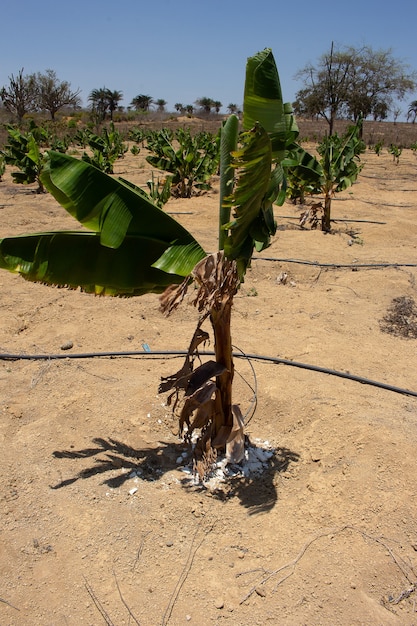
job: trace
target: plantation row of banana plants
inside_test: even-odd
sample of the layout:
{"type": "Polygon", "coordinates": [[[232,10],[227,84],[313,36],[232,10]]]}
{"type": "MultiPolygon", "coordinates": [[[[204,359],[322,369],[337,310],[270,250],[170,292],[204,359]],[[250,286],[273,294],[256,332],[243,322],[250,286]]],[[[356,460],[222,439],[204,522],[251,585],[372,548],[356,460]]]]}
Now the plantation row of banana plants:
{"type": "MultiPolygon", "coordinates": [[[[146,160],[154,169],[168,173],[163,178],[153,173],[147,184],[147,194],[157,206],[161,207],[172,197],[189,198],[193,195],[210,189],[213,175],[219,173],[221,128],[216,135],[203,131],[193,135],[188,128],[180,128],[175,131],[165,128],[158,130],[135,128],[130,130],[127,139],[134,142],[130,152],[137,154],[146,149],[146,160]]],[[[311,203],[301,215],[300,222],[303,227],[307,223],[314,229],[320,225],[324,231],[329,231],[331,226],[331,200],[334,194],[344,190],[355,182],[362,167],[359,156],[365,149],[365,144],[360,138],[360,122],[340,137],[336,134],[325,138],[317,147],[318,159],[307,153],[298,145],[296,149],[288,150],[282,162],[284,176],[283,193],[295,203],[304,204],[308,196],[324,196],[324,200],[311,203]]],[[[111,124],[98,135],[88,128],[77,130],[73,135],[58,139],[49,129],[37,126],[33,121],[26,132],[8,125],[8,143],[0,154],[0,177],[8,163],[18,169],[12,173],[14,182],[25,184],[38,183],[38,194],[44,191],[41,175],[47,163],[49,150],[65,153],[73,146],[84,150],[81,159],[108,174],[113,174],[114,163],[128,152],[128,145],[121,133],[111,124]]]]}
{"type": "MultiPolygon", "coordinates": [[[[132,129],[126,139],[135,142],[131,149],[132,154],[137,155],[145,148],[148,153],[146,159],[151,166],[168,173],[162,183],[154,175],[148,185],[150,195],[160,206],[168,200],[170,196],[189,198],[194,194],[210,188],[212,178],[219,166],[219,133],[200,132],[193,135],[189,129],[180,128],[175,132],[165,128],[161,130],[132,129]]],[[[4,171],[5,165],[10,164],[19,170],[12,173],[14,182],[25,184],[38,183],[38,193],[45,191],[40,176],[46,164],[48,149],[66,154],[73,145],[76,151],[79,147],[85,151],[80,155],[83,160],[108,174],[113,174],[115,161],[124,157],[129,148],[126,140],[113,124],[103,128],[100,135],[87,128],[78,130],[73,134],[59,138],[51,134],[49,129],[37,126],[35,122],[31,122],[29,129],[25,132],[16,127],[8,126],[8,143],[0,153],[0,176],[4,171]]]]}

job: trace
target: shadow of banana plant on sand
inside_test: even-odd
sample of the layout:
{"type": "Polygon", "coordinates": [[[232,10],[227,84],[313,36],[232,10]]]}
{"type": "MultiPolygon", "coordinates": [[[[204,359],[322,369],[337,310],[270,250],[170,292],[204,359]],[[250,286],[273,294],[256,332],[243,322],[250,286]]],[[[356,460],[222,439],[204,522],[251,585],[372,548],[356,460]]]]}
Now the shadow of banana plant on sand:
{"type": "MultiPolygon", "coordinates": [[[[93,463],[79,471],[73,476],[50,486],[55,490],[70,486],[79,480],[88,479],[100,474],[106,477],[101,483],[113,489],[119,488],[134,476],[139,476],[142,481],[152,482],[160,480],[166,473],[178,470],[178,457],[187,447],[182,444],[176,444],[160,442],[158,446],[150,448],[136,449],[122,442],[112,438],[93,438],[91,447],[80,449],[54,451],[53,456],[58,459],[78,460],[91,459],[93,463]]],[[[252,514],[271,510],[278,500],[278,496],[274,479],[276,474],[285,472],[291,462],[298,462],[299,454],[286,448],[276,448],[262,472],[247,476],[237,475],[221,482],[211,491],[211,495],[222,502],[236,496],[242,505],[252,514]]],[[[204,486],[194,484],[188,473],[179,481],[185,490],[205,490],[204,486]]],[[[191,450],[187,460],[191,462],[192,455],[191,450]]]]}

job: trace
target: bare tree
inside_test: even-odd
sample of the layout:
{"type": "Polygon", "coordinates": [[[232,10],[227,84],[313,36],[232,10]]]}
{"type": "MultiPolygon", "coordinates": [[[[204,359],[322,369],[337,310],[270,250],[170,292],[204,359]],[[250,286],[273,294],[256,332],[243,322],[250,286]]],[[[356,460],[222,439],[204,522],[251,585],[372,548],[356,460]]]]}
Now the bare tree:
{"type": "Polygon", "coordinates": [[[48,68],[44,74],[38,72],[35,77],[36,91],[36,96],[37,108],[43,111],[48,111],[53,121],[57,112],[65,106],[75,106],[79,105],[81,101],[79,95],[81,91],[79,89],[75,91],[71,91],[71,87],[69,82],[59,80],[54,70],[48,68]]]}
{"type": "Polygon", "coordinates": [[[18,123],[21,123],[24,115],[36,109],[36,89],[35,80],[33,75],[23,75],[24,69],[22,68],[16,77],[12,74],[9,78],[9,86],[1,88],[0,96],[5,108],[13,115],[17,117],[18,123]]]}

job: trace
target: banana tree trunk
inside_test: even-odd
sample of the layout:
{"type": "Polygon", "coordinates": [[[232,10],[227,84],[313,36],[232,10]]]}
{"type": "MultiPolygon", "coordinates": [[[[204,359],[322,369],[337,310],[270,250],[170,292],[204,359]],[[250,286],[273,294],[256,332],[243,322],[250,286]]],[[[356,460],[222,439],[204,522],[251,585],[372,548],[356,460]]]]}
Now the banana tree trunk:
{"type": "Polygon", "coordinates": [[[323,232],[330,232],[331,228],[331,196],[329,192],[326,192],[325,199],[324,208],[324,212],[322,220],[322,228],[323,232]]]}
{"type": "MultiPolygon", "coordinates": [[[[201,435],[197,441],[194,450],[194,460],[197,471],[202,478],[211,470],[217,456],[217,451],[226,451],[226,458],[232,462],[238,463],[242,460],[244,452],[243,418],[238,406],[232,404],[232,387],[234,372],[231,332],[231,314],[234,296],[237,292],[239,280],[236,262],[225,259],[223,251],[205,257],[195,266],[191,275],[197,287],[193,303],[200,312],[199,323],[191,341],[185,364],[175,375],[162,379],[159,392],[184,389],[184,398],[179,417],[179,432],[182,434],[185,424],[187,428],[186,437],[190,442],[194,429],[201,429],[201,435]],[[198,353],[198,346],[209,338],[209,334],[201,330],[201,325],[209,316],[214,334],[215,361],[208,361],[193,370],[192,361],[198,353]]],[[[161,310],[167,314],[173,311],[184,298],[191,276],[181,285],[168,289],[161,297],[161,310]]],[[[174,409],[178,405],[175,400],[174,409]]],[[[175,391],[172,397],[177,395],[175,391]]]]}
{"type": "Polygon", "coordinates": [[[233,424],[232,401],[232,386],[234,374],[234,368],[232,351],[231,330],[231,314],[232,302],[228,300],[220,310],[214,309],[209,313],[214,335],[214,344],[216,362],[225,367],[224,372],[216,378],[216,385],[218,392],[215,399],[216,409],[213,424],[212,440],[215,441],[221,432],[231,431],[233,424]]]}

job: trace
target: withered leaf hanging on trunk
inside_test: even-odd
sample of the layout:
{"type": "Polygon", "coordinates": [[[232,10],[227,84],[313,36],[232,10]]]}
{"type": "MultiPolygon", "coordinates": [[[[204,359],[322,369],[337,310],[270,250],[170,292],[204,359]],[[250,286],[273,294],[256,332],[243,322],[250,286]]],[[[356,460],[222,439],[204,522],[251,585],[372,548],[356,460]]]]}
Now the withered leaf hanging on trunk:
{"type": "Polygon", "coordinates": [[[221,310],[226,303],[230,303],[237,291],[239,283],[237,268],[235,261],[230,261],[225,258],[223,251],[216,253],[206,257],[196,265],[192,272],[192,275],[198,287],[196,296],[193,302],[200,312],[205,311],[207,312],[213,309],[221,310]]]}
{"type": "Polygon", "coordinates": [[[168,391],[174,388],[179,389],[187,389],[189,379],[193,369],[194,358],[198,357],[198,346],[202,343],[209,341],[209,334],[205,331],[201,329],[201,325],[204,319],[200,319],[189,346],[185,361],[181,369],[177,372],[167,377],[162,377],[158,392],[163,393],[168,391]]]}
{"type": "Polygon", "coordinates": [[[226,369],[225,366],[215,361],[210,360],[196,368],[189,378],[189,383],[187,387],[185,395],[189,396],[195,393],[196,390],[203,386],[206,382],[212,378],[220,375],[227,370],[226,369]]]}
{"type": "Polygon", "coordinates": [[[190,417],[194,411],[198,409],[205,404],[210,401],[217,388],[215,382],[210,380],[201,387],[197,389],[193,395],[186,397],[179,419],[180,434],[183,430],[184,424],[185,422],[190,430],[190,417]]]}
{"type": "Polygon", "coordinates": [[[175,310],[177,309],[184,299],[188,289],[189,284],[193,278],[188,275],[180,285],[174,284],[167,287],[160,297],[160,308],[163,313],[168,316],[175,310]]]}

